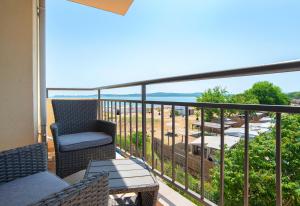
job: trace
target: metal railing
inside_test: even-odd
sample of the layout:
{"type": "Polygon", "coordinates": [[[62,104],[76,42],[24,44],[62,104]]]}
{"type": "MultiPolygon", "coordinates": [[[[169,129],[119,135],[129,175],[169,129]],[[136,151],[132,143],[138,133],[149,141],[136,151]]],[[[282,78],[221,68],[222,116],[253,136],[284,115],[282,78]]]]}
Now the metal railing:
{"type": "Polygon", "coordinates": [[[49,97],[49,91],[97,91],[99,103],[99,118],[110,121],[114,121],[118,123],[118,129],[119,147],[121,151],[130,155],[140,156],[146,159],[147,155],[146,147],[147,130],[147,108],[151,115],[148,119],[150,123],[151,153],[151,167],[154,173],[155,173],[174,186],[184,191],[206,205],[217,205],[206,198],[205,193],[204,180],[204,147],[201,147],[200,180],[200,192],[199,194],[189,189],[188,174],[188,158],[189,115],[189,107],[197,108],[200,112],[201,116],[200,132],[201,144],[204,145],[205,141],[205,124],[204,119],[205,111],[209,109],[218,109],[220,113],[220,183],[218,205],[224,205],[224,157],[225,153],[224,132],[225,110],[236,110],[243,111],[245,128],[244,135],[244,205],[249,205],[249,132],[250,112],[257,111],[272,112],[276,114],[275,118],[276,142],[275,156],[276,168],[276,206],[282,205],[281,166],[281,113],[300,113],[300,107],[272,105],[257,105],[214,103],[171,102],[165,101],[150,101],[146,99],[147,94],[146,89],[147,85],[185,81],[235,77],[267,74],[300,71],[300,61],[289,62],[230,70],[188,75],[129,83],[92,88],[47,88],[47,97],[49,97]],[[185,129],[184,134],[185,138],[184,145],[184,170],[185,176],[183,184],[176,181],[175,172],[176,161],[175,160],[175,132],[176,128],[175,119],[175,109],[179,106],[183,107],[185,111],[184,120],[185,129]],[[141,86],[141,100],[135,100],[105,99],[101,98],[101,91],[108,89],[112,89],[133,86],[141,86]],[[171,131],[172,140],[171,155],[171,162],[172,168],[171,175],[167,177],[164,165],[164,147],[165,123],[164,110],[167,105],[170,109],[171,131]],[[159,165],[160,169],[155,168],[154,147],[155,130],[154,125],[154,108],[160,108],[160,127],[161,131],[160,144],[160,155],[161,161],[159,165]],[[140,155],[138,138],[136,137],[136,142],[133,142],[133,133],[137,133],[142,131],[142,150],[140,155]],[[141,105],[141,127],[139,119],[139,105],[141,105]],[[129,135],[129,148],[126,139],[129,135]],[[125,116],[129,114],[129,119],[125,116]],[[123,141],[122,136],[125,138],[123,141]]]}

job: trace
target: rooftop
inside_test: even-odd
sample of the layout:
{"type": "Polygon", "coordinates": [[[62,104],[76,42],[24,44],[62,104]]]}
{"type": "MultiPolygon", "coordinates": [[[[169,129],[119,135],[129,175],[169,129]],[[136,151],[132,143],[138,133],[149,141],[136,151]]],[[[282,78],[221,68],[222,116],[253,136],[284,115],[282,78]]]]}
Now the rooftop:
{"type": "MultiPolygon", "coordinates": [[[[205,136],[205,138],[204,142],[206,147],[219,150],[221,149],[220,141],[221,137],[220,135],[217,135],[213,136],[205,136]]],[[[225,135],[224,138],[224,144],[229,148],[233,147],[234,145],[238,143],[241,139],[240,137],[225,135]]],[[[202,145],[201,138],[198,138],[189,144],[196,146],[200,146],[202,145]]]]}

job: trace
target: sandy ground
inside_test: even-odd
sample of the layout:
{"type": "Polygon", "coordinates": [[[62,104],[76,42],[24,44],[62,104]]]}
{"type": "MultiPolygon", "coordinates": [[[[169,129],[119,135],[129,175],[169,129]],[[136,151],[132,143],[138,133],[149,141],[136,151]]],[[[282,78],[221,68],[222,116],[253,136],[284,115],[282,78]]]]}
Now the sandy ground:
{"type": "MultiPolygon", "coordinates": [[[[184,142],[185,128],[185,116],[175,116],[175,133],[176,135],[175,140],[175,144],[184,142]]],[[[168,138],[167,133],[172,133],[172,118],[170,117],[171,111],[170,106],[165,106],[164,111],[164,130],[165,144],[168,144],[168,138]]],[[[154,108],[154,137],[161,140],[161,116],[159,108],[154,108]]],[[[50,99],[47,102],[47,133],[48,137],[52,137],[50,129],[50,125],[54,122],[54,118],[52,106],[50,99]]],[[[116,122],[115,116],[116,115],[110,116],[109,120],[117,123],[118,127],[117,131],[119,135],[119,125],[121,125],[121,129],[122,135],[125,135],[124,113],[122,113],[121,118],[121,124],[120,123],[119,115],[116,122]]],[[[195,115],[190,115],[189,118],[189,126],[188,124],[189,134],[199,131],[196,129],[192,129],[192,123],[197,122],[195,115]]],[[[146,125],[147,129],[147,134],[151,137],[151,113],[147,111],[147,118],[146,116],[147,121],[146,125]]],[[[130,129],[130,119],[128,110],[127,108],[126,121],[126,134],[129,135],[130,129]]],[[[134,111],[132,114],[132,132],[136,132],[136,115],[134,111]]],[[[141,118],[142,120],[141,112],[139,112],[138,117],[138,131],[142,131],[142,123],[141,118]]],[[[196,139],[196,138],[192,136],[189,136],[188,143],[196,139]]],[[[170,135],[169,142],[171,145],[172,140],[170,135]]]]}

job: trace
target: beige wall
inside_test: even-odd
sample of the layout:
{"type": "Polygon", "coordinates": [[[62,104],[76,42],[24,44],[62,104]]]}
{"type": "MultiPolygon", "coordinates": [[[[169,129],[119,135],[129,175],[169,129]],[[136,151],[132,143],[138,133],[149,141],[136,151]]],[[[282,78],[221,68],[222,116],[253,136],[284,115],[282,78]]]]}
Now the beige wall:
{"type": "Polygon", "coordinates": [[[37,49],[36,39],[37,35],[36,31],[36,15],[34,11],[36,7],[35,0],[1,0],[0,3],[0,150],[4,150],[34,143],[37,135],[37,63],[36,59],[37,49]]]}

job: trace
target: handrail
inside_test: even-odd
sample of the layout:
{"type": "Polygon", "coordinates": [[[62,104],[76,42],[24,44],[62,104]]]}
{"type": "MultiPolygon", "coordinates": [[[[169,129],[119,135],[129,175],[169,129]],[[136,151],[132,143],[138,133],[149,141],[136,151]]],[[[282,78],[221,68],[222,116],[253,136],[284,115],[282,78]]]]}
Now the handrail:
{"type": "Polygon", "coordinates": [[[91,88],[47,88],[47,91],[76,91],[74,90],[88,91],[119,88],[146,85],[164,83],[168,83],[185,81],[200,80],[215,79],[220,78],[237,77],[257,75],[280,73],[300,71],[300,60],[293,60],[295,61],[290,61],[272,64],[263,65],[248,67],[241,68],[228,70],[222,70],[210,72],[194,74],[185,75],[154,79],[149,80],[126,83],[117,84],[91,88]]]}
{"type": "MultiPolygon", "coordinates": [[[[164,101],[153,101],[147,100],[143,102],[148,105],[166,105],[173,106],[171,105],[184,107],[186,106],[199,108],[203,107],[204,108],[218,109],[233,110],[238,110],[259,111],[270,112],[293,113],[300,113],[300,107],[296,106],[276,105],[254,104],[247,104],[225,103],[208,103],[202,102],[204,103],[194,102],[186,102],[164,101]]],[[[140,100],[136,100],[116,99],[105,99],[101,98],[100,101],[113,102],[139,103],[141,104],[144,103],[140,100]]]]}
{"type": "Polygon", "coordinates": [[[63,91],[93,91],[98,89],[92,88],[64,88],[54,87],[52,88],[47,88],[47,90],[63,91]]]}
{"type": "Polygon", "coordinates": [[[97,89],[91,88],[46,88],[46,98],[49,98],[49,91],[97,91],[97,89]]]}
{"type": "Polygon", "coordinates": [[[291,72],[296,71],[300,71],[300,60],[295,61],[291,61],[272,64],[255,66],[229,70],[223,70],[204,73],[177,76],[171,77],[154,79],[150,80],[140,81],[128,83],[118,84],[99,87],[93,89],[108,89],[121,88],[135,86],[155,84],[162,83],[168,83],[186,81],[198,80],[213,79],[222,78],[247,76],[258,75],[278,73],[291,72]]]}

